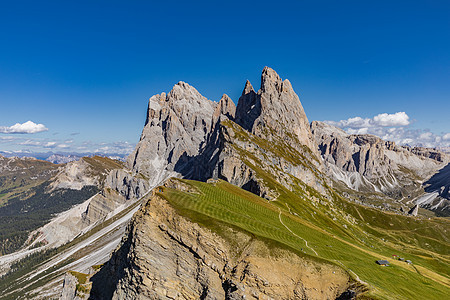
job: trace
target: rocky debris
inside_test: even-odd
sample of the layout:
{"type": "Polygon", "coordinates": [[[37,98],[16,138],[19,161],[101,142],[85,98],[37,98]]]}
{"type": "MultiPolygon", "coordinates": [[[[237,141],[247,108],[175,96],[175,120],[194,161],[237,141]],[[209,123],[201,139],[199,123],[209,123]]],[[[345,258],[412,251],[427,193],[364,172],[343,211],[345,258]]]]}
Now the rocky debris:
{"type": "Polygon", "coordinates": [[[71,162],[65,165],[60,168],[59,172],[53,180],[51,184],[52,190],[59,188],[65,188],[70,189],[81,190],[85,186],[91,185],[96,186],[99,184],[99,177],[91,176],[90,171],[90,165],[84,160],[80,160],[71,162]]]}
{"type": "Polygon", "coordinates": [[[415,216],[417,216],[418,212],[418,210],[419,206],[417,205],[416,205],[408,211],[408,215],[415,216]]]}
{"type": "MultiPolygon", "coordinates": [[[[287,250],[279,249],[275,252],[264,243],[247,234],[228,227],[222,228],[223,236],[182,217],[160,196],[155,193],[133,218],[128,227],[125,240],[101,270],[91,277],[92,285],[90,299],[135,299],[139,298],[162,299],[248,299],[256,298],[263,299],[333,299],[342,294],[349,286],[349,276],[337,266],[322,264],[318,267],[318,263],[306,260],[287,250]]],[[[182,184],[177,182],[177,187],[183,191],[182,184]]]]}

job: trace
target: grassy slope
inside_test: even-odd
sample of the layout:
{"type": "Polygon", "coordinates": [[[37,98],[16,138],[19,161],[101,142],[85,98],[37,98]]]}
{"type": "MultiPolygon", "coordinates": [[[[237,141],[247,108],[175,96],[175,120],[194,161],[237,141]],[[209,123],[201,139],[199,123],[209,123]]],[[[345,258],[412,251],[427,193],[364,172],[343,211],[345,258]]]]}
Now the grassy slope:
{"type": "Polygon", "coordinates": [[[30,189],[41,184],[52,176],[56,174],[58,166],[47,161],[27,159],[21,159],[3,158],[0,164],[7,166],[12,170],[3,170],[0,175],[0,206],[6,205],[9,200],[19,195],[24,199],[25,199],[31,196],[30,189]]]}
{"type": "MultiPolygon", "coordinates": [[[[388,236],[394,239],[398,231],[385,228],[385,220],[397,219],[398,216],[393,216],[340,200],[347,210],[367,218],[374,216],[380,221],[372,224],[368,233],[366,225],[353,225],[348,221],[347,229],[343,228],[340,220],[333,220],[328,211],[313,205],[304,195],[283,190],[277,200],[270,202],[223,181],[211,184],[182,180],[198,189],[199,193],[187,193],[165,188],[161,194],[182,214],[203,225],[215,230],[220,227],[214,226],[214,221],[221,221],[238,227],[259,236],[276,241],[296,250],[304,255],[314,259],[323,259],[344,267],[353,276],[368,284],[370,290],[368,296],[385,299],[438,299],[450,294],[450,287],[448,255],[449,243],[445,242],[441,253],[422,249],[418,246],[410,246],[424,255],[415,255],[402,250],[404,246],[400,243],[382,241],[378,236],[388,236]],[[412,260],[415,264],[411,265],[390,259],[393,253],[412,260]],[[382,267],[375,264],[377,259],[389,259],[392,263],[390,267],[382,267]]],[[[448,222],[444,220],[437,221],[431,220],[415,226],[412,230],[418,231],[427,226],[447,226],[448,222]]],[[[399,219],[399,223],[407,227],[408,222],[413,223],[412,219],[399,219]]],[[[425,236],[430,233],[421,233],[425,236]]]]}

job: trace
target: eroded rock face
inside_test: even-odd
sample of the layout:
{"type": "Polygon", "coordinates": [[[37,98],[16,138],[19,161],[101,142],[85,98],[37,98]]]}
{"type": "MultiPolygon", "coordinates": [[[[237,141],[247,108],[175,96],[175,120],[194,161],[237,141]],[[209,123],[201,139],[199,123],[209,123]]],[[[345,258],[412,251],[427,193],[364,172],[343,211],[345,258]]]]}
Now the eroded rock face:
{"type": "Polygon", "coordinates": [[[261,89],[256,93],[248,80],[237,105],[234,122],[223,122],[220,126],[220,149],[212,177],[220,178],[268,199],[277,196],[256,176],[257,170],[261,169],[275,176],[278,182],[289,188],[292,183],[291,174],[317,190],[323,191],[322,180],[317,178],[323,166],[304,111],[299,99],[288,80],[283,81],[274,70],[267,67],[262,71],[261,82],[261,89]],[[297,156],[298,160],[290,159],[297,156]]]}
{"type": "MultiPolygon", "coordinates": [[[[169,174],[174,176],[192,157],[196,156],[205,145],[206,139],[212,129],[213,117],[217,104],[203,97],[196,89],[184,82],[178,82],[168,94],[163,93],[150,98],[149,102],[147,120],[139,142],[134,152],[128,157],[127,165],[133,174],[141,173],[149,178],[151,183],[158,184],[169,174]]],[[[227,103],[223,101],[223,106],[226,107],[227,103]]]]}
{"type": "Polygon", "coordinates": [[[61,167],[59,172],[54,179],[51,184],[52,190],[59,188],[66,188],[80,190],[85,186],[94,185],[96,186],[100,184],[100,180],[99,176],[92,176],[91,174],[90,165],[84,160],[83,159],[76,161],[72,161],[61,167]]]}
{"type": "Polygon", "coordinates": [[[389,159],[384,153],[386,149],[384,141],[377,137],[370,135],[349,135],[340,129],[322,122],[313,121],[310,125],[322,156],[326,162],[337,167],[341,170],[349,173],[356,172],[363,176],[370,181],[375,181],[380,178],[386,178],[393,173],[393,169],[397,167],[394,162],[389,159]]]}
{"type": "Polygon", "coordinates": [[[127,171],[122,169],[115,169],[110,172],[106,178],[104,185],[116,191],[126,199],[137,199],[141,197],[148,191],[150,187],[150,183],[144,177],[140,176],[134,176],[127,171]]]}
{"type": "Polygon", "coordinates": [[[236,123],[245,129],[260,137],[264,138],[270,141],[273,136],[281,137],[290,143],[291,146],[297,148],[305,146],[312,150],[314,154],[318,156],[317,148],[310,129],[309,123],[299,98],[293,89],[291,83],[287,79],[283,81],[275,71],[268,67],[264,67],[261,77],[261,88],[256,94],[252,86],[247,80],[243,93],[239,100],[236,115],[236,123]]]}
{"type": "Polygon", "coordinates": [[[80,190],[85,186],[94,185],[101,189],[104,185],[107,174],[112,170],[124,167],[120,162],[105,157],[95,156],[93,157],[84,157],[76,161],[72,161],[60,167],[59,166],[58,174],[52,178],[50,186],[52,191],[58,188],[64,188],[80,190]]]}
{"type": "Polygon", "coordinates": [[[212,177],[223,179],[231,183],[260,196],[267,199],[275,199],[279,194],[271,187],[267,185],[263,179],[259,177],[258,173],[262,171],[267,173],[274,177],[277,182],[289,189],[294,185],[292,175],[304,183],[323,193],[326,193],[323,185],[324,179],[321,173],[317,172],[316,166],[320,162],[307,159],[303,156],[304,152],[300,152],[293,147],[291,147],[281,138],[275,139],[269,142],[265,139],[244,131],[242,127],[233,122],[226,122],[221,124],[221,129],[220,133],[222,142],[219,157],[212,177]]]}
{"type": "MultiPolygon", "coordinates": [[[[223,237],[182,217],[161,197],[154,195],[133,218],[129,226],[126,240],[120,249],[114,253],[111,260],[103,267],[101,271],[92,277],[93,284],[91,294],[91,299],[250,299],[254,297],[258,299],[333,299],[345,291],[349,283],[349,277],[340,268],[330,265],[321,265],[319,269],[315,263],[303,259],[288,250],[279,249],[272,251],[262,242],[245,233],[223,227],[223,237]],[[276,256],[271,255],[276,252],[276,256]]],[[[184,187],[176,187],[182,191],[184,187]]]]}

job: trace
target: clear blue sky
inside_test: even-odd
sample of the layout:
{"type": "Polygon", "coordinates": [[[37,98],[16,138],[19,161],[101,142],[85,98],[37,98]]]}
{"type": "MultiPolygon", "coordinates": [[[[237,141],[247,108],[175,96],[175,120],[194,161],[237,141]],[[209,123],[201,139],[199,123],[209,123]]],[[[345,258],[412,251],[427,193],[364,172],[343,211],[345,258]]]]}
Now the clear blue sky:
{"type": "Polygon", "coordinates": [[[44,125],[49,131],[31,134],[0,133],[0,150],[43,150],[42,145],[67,145],[55,149],[80,150],[104,146],[121,148],[124,141],[132,145],[138,141],[144,123],[148,98],[154,94],[169,90],[179,80],[190,83],[209,99],[217,100],[226,92],[236,103],[247,78],[258,88],[260,73],[265,65],[275,69],[282,78],[288,78],[299,95],[309,119],[339,121],[353,117],[372,118],[378,114],[404,112],[409,116],[410,125],[401,128],[417,135],[428,132],[442,139],[450,130],[450,1],[256,1],[252,3],[241,1],[179,1],[20,1],[1,1],[0,8],[0,128],[28,121],[44,125]]]}

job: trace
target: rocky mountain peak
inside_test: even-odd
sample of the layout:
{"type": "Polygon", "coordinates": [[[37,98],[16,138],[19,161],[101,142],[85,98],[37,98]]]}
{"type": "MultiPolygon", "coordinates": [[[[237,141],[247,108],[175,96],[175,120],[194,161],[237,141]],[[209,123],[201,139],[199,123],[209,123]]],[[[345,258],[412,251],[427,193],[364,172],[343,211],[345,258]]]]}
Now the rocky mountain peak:
{"type": "Polygon", "coordinates": [[[166,100],[169,101],[183,100],[190,101],[209,101],[208,99],[203,96],[192,86],[182,81],[179,81],[172,89],[169,93],[166,100]]]}
{"type": "Polygon", "coordinates": [[[147,120],[142,133],[140,141],[135,150],[128,158],[127,163],[133,174],[141,173],[151,179],[150,186],[160,182],[169,176],[177,176],[183,165],[188,164],[191,158],[198,155],[214,125],[214,116],[217,109],[217,120],[223,112],[233,117],[235,109],[232,101],[226,94],[219,103],[209,100],[203,96],[192,86],[180,80],[168,94],[162,93],[150,98],[149,102],[147,120]]]}
{"type": "Polygon", "coordinates": [[[235,119],[236,123],[248,131],[252,131],[252,128],[255,121],[261,114],[261,104],[259,99],[250,82],[247,79],[244,89],[240,98],[239,97],[238,104],[236,110],[236,115],[235,119]]]}
{"type": "Polygon", "coordinates": [[[271,68],[266,66],[263,70],[261,76],[261,90],[264,91],[267,89],[270,89],[274,87],[276,88],[282,84],[282,80],[278,74],[271,68]]]}
{"type": "Polygon", "coordinates": [[[259,136],[270,140],[274,134],[267,135],[267,130],[276,133],[275,136],[281,137],[295,147],[305,145],[317,155],[316,146],[311,133],[309,123],[303,108],[298,97],[294,91],[291,84],[287,79],[283,81],[279,75],[271,68],[265,67],[262,72],[261,79],[261,88],[256,94],[248,79],[237,105],[235,122],[245,129],[259,136]]]}
{"type": "Polygon", "coordinates": [[[213,116],[212,126],[215,126],[218,121],[220,122],[226,119],[234,120],[236,111],[236,107],[234,103],[228,95],[224,94],[223,94],[215,109],[213,116]]]}
{"type": "Polygon", "coordinates": [[[309,123],[299,98],[293,89],[291,83],[287,80],[283,81],[279,75],[271,68],[265,67],[262,73],[261,80],[261,88],[257,94],[261,107],[261,114],[255,122],[253,129],[254,134],[261,135],[269,127],[271,131],[275,131],[276,135],[282,137],[292,145],[300,146],[305,145],[317,155],[316,146],[311,133],[309,123]]]}
{"type": "Polygon", "coordinates": [[[242,94],[243,95],[247,94],[251,92],[254,92],[254,89],[252,85],[249,80],[247,80],[242,94]]]}

